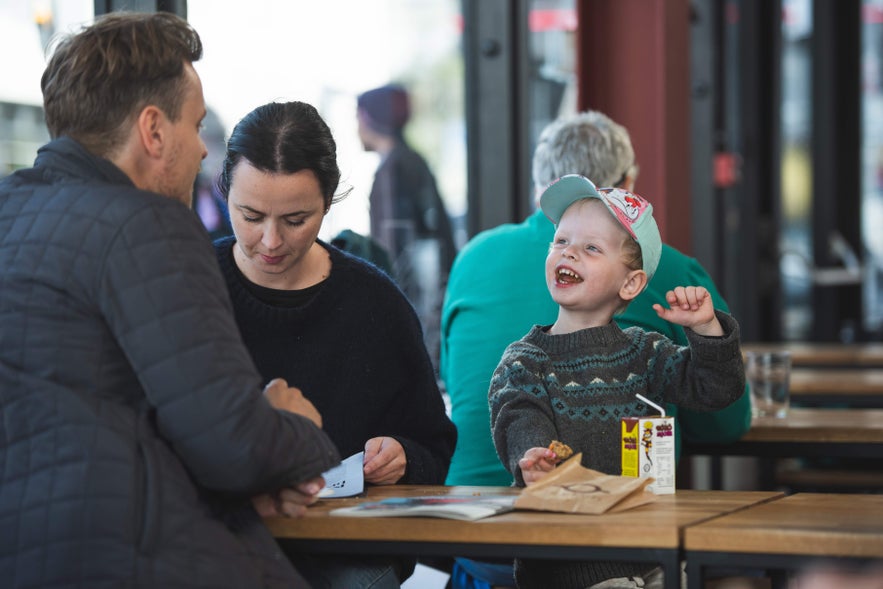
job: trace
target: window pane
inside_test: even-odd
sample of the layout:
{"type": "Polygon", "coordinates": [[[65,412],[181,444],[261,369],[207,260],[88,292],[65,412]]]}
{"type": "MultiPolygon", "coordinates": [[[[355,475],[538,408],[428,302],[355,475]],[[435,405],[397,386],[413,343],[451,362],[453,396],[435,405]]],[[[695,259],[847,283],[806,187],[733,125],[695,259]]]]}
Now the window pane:
{"type": "Polygon", "coordinates": [[[811,42],[813,28],[811,0],[783,0],[782,27],[782,98],[781,113],[782,153],[781,174],[782,204],[782,224],[780,236],[781,266],[784,312],[783,335],[786,340],[800,340],[809,338],[812,318],[811,283],[813,263],[811,223],[812,207],[811,135],[812,131],[811,115],[812,111],[811,94],[812,73],[811,42]]]}
{"type": "Polygon", "coordinates": [[[863,4],[862,47],[863,82],[862,87],[862,133],[863,137],[862,154],[862,235],[865,252],[865,275],[863,284],[864,320],[864,330],[879,333],[883,327],[883,258],[883,232],[879,229],[883,223],[883,0],[865,0],[863,4]]]}
{"type": "Polygon", "coordinates": [[[93,13],[93,0],[72,0],[61,3],[45,1],[0,0],[0,52],[5,56],[3,62],[3,73],[0,77],[0,178],[16,169],[32,165],[38,148],[50,138],[43,119],[40,79],[45,67],[44,49],[53,35],[57,32],[79,27],[81,23],[91,21],[93,13]]]}
{"type": "Polygon", "coordinates": [[[575,113],[577,96],[575,65],[575,33],[577,26],[575,0],[533,0],[530,5],[528,19],[530,62],[531,107],[529,131],[532,147],[536,145],[536,141],[543,128],[550,122],[558,117],[575,113]]]}
{"type": "Polygon", "coordinates": [[[463,112],[463,69],[460,42],[462,27],[458,0],[375,0],[357,3],[350,0],[297,1],[285,0],[256,0],[220,6],[215,0],[188,0],[188,18],[202,37],[205,47],[204,58],[195,66],[203,81],[207,105],[217,113],[226,134],[245,113],[268,101],[300,100],[314,105],[328,123],[336,139],[344,186],[353,187],[349,197],[332,207],[319,237],[329,239],[345,228],[364,234],[369,233],[368,198],[379,155],[364,150],[357,134],[356,98],[361,92],[391,82],[403,83],[411,95],[412,117],[404,132],[410,144],[429,161],[449,214],[456,219],[466,214],[465,134],[463,112]]]}

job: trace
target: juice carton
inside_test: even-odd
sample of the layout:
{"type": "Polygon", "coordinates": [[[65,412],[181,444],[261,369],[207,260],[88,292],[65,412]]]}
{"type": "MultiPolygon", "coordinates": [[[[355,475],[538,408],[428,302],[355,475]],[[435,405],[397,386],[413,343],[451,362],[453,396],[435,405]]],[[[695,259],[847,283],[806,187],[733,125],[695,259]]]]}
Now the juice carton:
{"type": "Polygon", "coordinates": [[[622,452],[621,456],[622,476],[637,477],[652,477],[656,480],[646,487],[656,494],[675,494],[675,475],[676,465],[675,456],[674,417],[665,416],[663,411],[661,416],[643,417],[625,417],[621,419],[622,452]]]}

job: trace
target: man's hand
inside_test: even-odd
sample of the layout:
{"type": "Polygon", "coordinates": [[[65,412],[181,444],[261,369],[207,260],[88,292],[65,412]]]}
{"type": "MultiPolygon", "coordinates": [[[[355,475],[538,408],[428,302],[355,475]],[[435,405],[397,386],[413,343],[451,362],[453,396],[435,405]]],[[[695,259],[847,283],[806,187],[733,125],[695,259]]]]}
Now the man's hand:
{"type": "Polygon", "coordinates": [[[671,308],[665,309],[659,304],[652,305],[660,318],[679,325],[690,328],[698,334],[706,337],[713,336],[723,336],[724,332],[715,314],[711,296],[705,288],[692,286],[684,287],[680,286],[666,293],[666,300],[671,308]]]}
{"type": "Polygon", "coordinates": [[[320,476],[289,488],[284,488],[273,494],[263,494],[252,498],[253,506],[261,517],[281,516],[294,518],[301,517],[306,513],[307,507],[317,501],[317,495],[325,485],[324,479],[320,476]]]}
{"type": "Polygon", "coordinates": [[[307,399],[303,395],[301,391],[295,387],[289,387],[286,381],[280,378],[276,378],[271,381],[266,386],[264,390],[264,394],[273,407],[301,415],[313,421],[318,427],[322,428],[322,418],[315,406],[307,399]]]}
{"type": "Polygon", "coordinates": [[[365,445],[363,468],[365,481],[379,485],[388,485],[397,483],[405,474],[407,461],[404,449],[398,441],[390,437],[376,437],[368,440],[365,445]]]}

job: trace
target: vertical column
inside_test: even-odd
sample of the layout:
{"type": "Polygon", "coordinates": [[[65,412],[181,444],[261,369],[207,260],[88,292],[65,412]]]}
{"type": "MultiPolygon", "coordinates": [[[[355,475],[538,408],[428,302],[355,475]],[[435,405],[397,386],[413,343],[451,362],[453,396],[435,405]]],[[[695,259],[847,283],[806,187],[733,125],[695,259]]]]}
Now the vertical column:
{"type": "Polygon", "coordinates": [[[691,215],[689,90],[689,30],[690,8],[688,0],[578,0],[579,31],[578,40],[579,109],[599,109],[628,128],[634,144],[640,171],[636,190],[652,200],[664,241],[683,251],[692,252],[691,215]]]}

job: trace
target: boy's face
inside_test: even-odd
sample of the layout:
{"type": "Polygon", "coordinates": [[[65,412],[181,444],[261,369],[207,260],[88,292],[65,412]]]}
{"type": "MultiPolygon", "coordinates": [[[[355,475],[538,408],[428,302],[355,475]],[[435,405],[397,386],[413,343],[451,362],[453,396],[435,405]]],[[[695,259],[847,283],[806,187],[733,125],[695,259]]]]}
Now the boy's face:
{"type": "Polygon", "coordinates": [[[545,265],[546,282],[553,300],[564,309],[592,313],[603,323],[607,322],[622,302],[620,290],[626,282],[631,271],[623,260],[622,247],[628,237],[627,232],[618,223],[599,199],[585,199],[572,204],[561,217],[545,265]]]}

